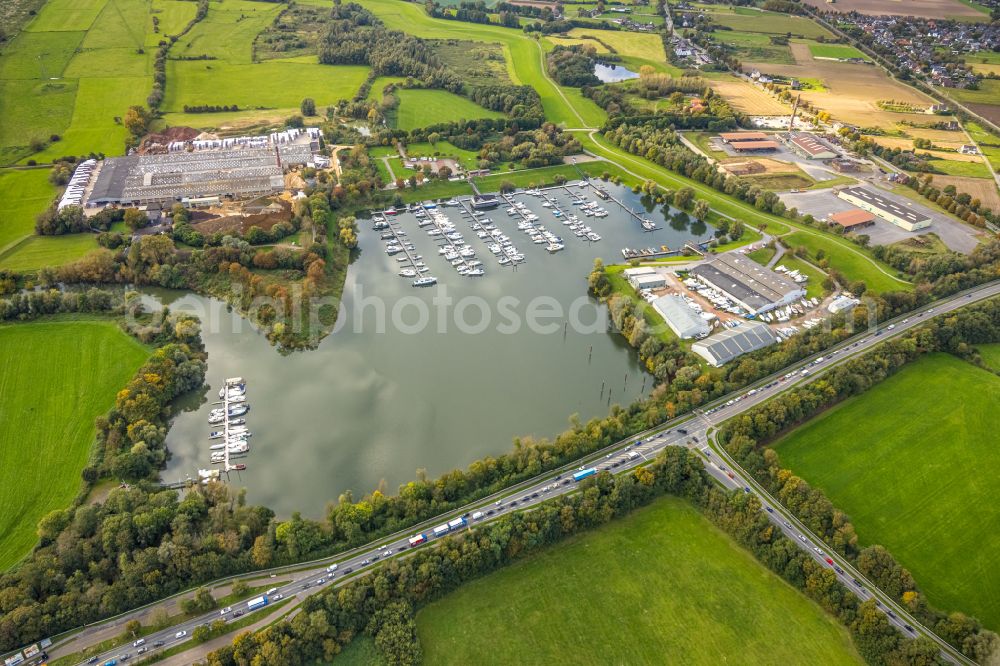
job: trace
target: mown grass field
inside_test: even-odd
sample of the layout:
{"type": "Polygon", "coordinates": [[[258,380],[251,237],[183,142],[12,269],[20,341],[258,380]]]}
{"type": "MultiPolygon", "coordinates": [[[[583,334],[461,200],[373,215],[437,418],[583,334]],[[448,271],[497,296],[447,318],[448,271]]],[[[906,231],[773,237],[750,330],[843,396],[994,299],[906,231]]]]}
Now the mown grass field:
{"type": "Polygon", "coordinates": [[[13,244],[33,234],[36,214],[52,201],[57,189],[48,182],[48,171],[44,169],[21,170],[0,170],[0,253],[13,244]]]}
{"type": "Polygon", "coordinates": [[[36,523],[51,510],[67,506],[81,487],[80,472],[87,462],[94,435],[94,419],[112,406],[117,393],[148,355],[148,350],[108,320],[37,322],[0,326],[0,415],[0,569],[6,569],[27,554],[36,540],[36,523]]]}
{"type": "Polygon", "coordinates": [[[1000,492],[992,476],[1000,461],[1000,450],[996,445],[996,405],[1000,403],[1000,377],[948,355],[938,353],[913,363],[863,395],[851,399],[805,424],[775,445],[783,465],[824,491],[836,506],[849,514],[863,544],[883,544],[910,570],[932,604],[944,610],[959,610],[977,616],[989,629],[1000,629],[1000,574],[994,557],[1000,548],[1000,492]]]}
{"type": "Polygon", "coordinates": [[[810,257],[816,262],[817,250],[823,250],[832,268],[838,270],[849,280],[863,280],[871,291],[879,292],[912,289],[912,284],[894,277],[895,271],[889,267],[884,267],[888,274],[882,272],[877,262],[865,254],[853,251],[853,248],[842,245],[851,241],[842,241],[826,234],[822,234],[815,232],[797,231],[782,237],[782,242],[792,248],[803,246],[807,249],[810,257]]]}
{"type": "Polygon", "coordinates": [[[81,258],[90,252],[99,248],[95,234],[82,233],[57,236],[31,236],[0,252],[0,269],[22,272],[37,271],[47,266],[60,266],[81,258]]]}
{"type": "Polygon", "coordinates": [[[574,28],[568,32],[570,38],[583,39],[588,35],[594,36],[602,42],[611,46],[620,56],[630,56],[648,60],[665,61],[666,57],[661,37],[657,34],[623,31],[601,30],[587,28],[574,28]]]}
{"type": "Polygon", "coordinates": [[[794,36],[814,39],[820,36],[827,37],[832,37],[831,33],[821,26],[806,18],[783,13],[760,11],[744,8],[724,9],[714,5],[709,8],[708,14],[714,23],[731,28],[736,31],[754,32],[770,34],[782,34],[790,33],[794,36]]]}
{"type": "Polygon", "coordinates": [[[273,22],[274,18],[281,9],[281,4],[244,0],[221,0],[223,1],[210,3],[208,15],[201,21],[171,49],[171,57],[213,56],[222,62],[248,64],[252,63],[252,44],[257,35],[273,22]]]}
{"type": "Polygon", "coordinates": [[[984,362],[988,367],[995,371],[1000,372],[1000,343],[996,343],[994,344],[985,344],[977,346],[977,347],[984,362]]]}
{"type": "Polygon", "coordinates": [[[399,89],[395,92],[400,101],[396,114],[396,126],[401,129],[408,130],[444,122],[485,118],[502,118],[503,114],[484,108],[461,96],[442,90],[416,89],[399,89]]]}
{"type": "MultiPolygon", "coordinates": [[[[167,75],[170,82],[162,107],[166,112],[181,113],[185,105],[237,105],[242,109],[264,108],[293,110],[296,114],[303,97],[313,97],[319,110],[344,98],[352,98],[357,92],[370,69],[364,65],[336,66],[291,62],[269,61],[252,64],[231,64],[218,61],[167,61],[167,75]]],[[[199,114],[187,114],[197,124],[199,114]]]]}
{"type": "Polygon", "coordinates": [[[847,45],[831,44],[809,43],[809,50],[813,57],[822,58],[829,58],[844,59],[859,58],[867,61],[870,60],[865,54],[853,46],[847,45]]]}
{"type": "Polygon", "coordinates": [[[860,664],[846,631],[816,606],[761,565],[681,499],[664,498],[610,524],[568,540],[467,585],[418,612],[417,625],[426,664],[670,664],[771,663],[860,664]]]}

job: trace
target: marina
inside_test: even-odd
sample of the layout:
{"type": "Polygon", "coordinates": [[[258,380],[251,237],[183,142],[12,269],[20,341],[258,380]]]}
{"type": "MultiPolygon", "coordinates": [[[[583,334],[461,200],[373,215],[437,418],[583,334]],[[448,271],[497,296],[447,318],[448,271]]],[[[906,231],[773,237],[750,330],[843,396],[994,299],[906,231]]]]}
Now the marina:
{"type": "Polygon", "coordinates": [[[387,255],[381,234],[390,230],[370,231],[376,216],[360,220],[359,249],[349,267],[336,330],[313,350],[282,355],[246,320],[219,299],[153,288],[142,289],[148,306],[167,305],[172,311],[201,317],[211,390],[181,400],[166,440],[172,454],[162,477],[168,481],[182,480],[202,467],[222,471],[224,464],[210,465],[208,446],[227,441],[206,436],[224,427],[205,423],[225,377],[242,376],[253,386],[246,393],[251,412],[228,420],[233,427],[242,418],[254,435],[247,440],[253,454],[229,459],[231,468],[253,461],[239,476],[239,485],[247,487],[247,502],[265,504],[285,518],[298,509],[309,517],[322,517],[324,504],[350,489],[357,500],[380,485],[391,493],[424,468],[429,479],[482,458],[511,451],[513,437],[548,438],[564,430],[573,413],[585,422],[642,395],[644,370],[634,352],[620,336],[609,332],[606,308],[586,295],[586,279],[595,259],[616,260],[621,247],[683,246],[685,242],[711,240],[714,229],[614,183],[603,184],[615,197],[657,221],[662,229],[647,235],[616,204],[574,184],[543,190],[564,211],[575,212],[604,238],[601,242],[577,242],[552,220],[542,198],[519,192],[513,196],[567,241],[565,249],[552,254],[515,231],[515,223],[501,208],[462,215],[465,205],[437,207],[455,223],[487,268],[483,277],[463,279],[443,264],[428,219],[404,208],[387,217],[403,232],[438,283],[421,289],[398,275],[405,252],[387,255]],[[485,249],[495,239],[479,238],[472,221],[492,218],[499,232],[508,234],[526,260],[514,270],[501,270],[485,249]],[[604,219],[580,215],[572,193],[600,202],[610,214],[604,219]],[[541,326],[529,325],[529,312],[540,297],[557,313],[541,326]],[[430,325],[405,329],[416,320],[414,304],[427,305],[430,325]],[[456,305],[438,310],[434,300],[444,295],[456,305]],[[475,307],[462,309],[463,302],[484,304],[485,314],[475,307]],[[504,302],[514,303],[514,316],[506,317],[504,302]],[[308,421],[315,426],[305,430],[298,425],[308,421]],[[475,330],[455,325],[463,320],[475,330]]]}
{"type": "Polygon", "coordinates": [[[373,231],[381,231],[380,239],[386,243],[385,251],[388,256],[403,255],[395,257],[401,265],[398,275],[402,277],[412,279],[412,287],[432,286],[437,280],[432,276],[424,275],[430,270],[422,260],[422,256],[414,252],[415,246],[408,240],[406,232],[399,228],[395,210],[383,212],[374,216],[373,231]]]}
{"type": "Polygon", "coordinates": [[[526,259],[511,242],[509,237],[498,230],[493,221],[482,213],[474,209],[469,201],[460,202],[462,209],[462,215],[470,221],[472,229],[480,239],[487,243],[487,248],[494,256],[500,265],[515,267],[526,259]]]}
{"type": "Polygon", "coordinates": [[[477,258],[475,250],[465,240],[461,232],[457,231],[454,224],[447,216],[429,203],[425,203],[415,212],[416,217],[429,220],[431,228],[427,230],[428,235],[434,236],[438,254],[454,268],[459,275],[469,277],[479,277],[485,274],[482,264],[477,258]]]}
{"type": "Polygon", "coordinates": [[[242,417],[249,412],[250,407],[246,400],[246,384],[242,377],[226,378],[218,393],[221,407],[210,410],[208,418],[208,424],[222,428],[212,430],[208,437],[209,441],[210,461],[213,465],[223,465],[222,469],[199,469],[198,476],[201,483],[220,479],[220,473],[226,473],[228,478],[228,472],[246,470],[246,464],[233,464],[231,459],[246,456],[250,449],[248,439],[253,436],[246,424],[246,419],[242,417]]]}

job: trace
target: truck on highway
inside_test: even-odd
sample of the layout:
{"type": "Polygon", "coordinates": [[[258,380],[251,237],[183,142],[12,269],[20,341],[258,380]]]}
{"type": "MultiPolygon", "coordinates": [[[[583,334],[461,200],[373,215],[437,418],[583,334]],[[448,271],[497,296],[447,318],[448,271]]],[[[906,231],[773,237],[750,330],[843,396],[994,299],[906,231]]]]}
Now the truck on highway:
{"type": "Polygon", "coordinates": [[[465,517],[460,517],[455,519],[448,522],[448,526],[450,530],[459,529],[467,525],[467,521],[465,517]]]}
{"type": "Polygon", "coordinates": [[[414,536],[409,539],[409,546],[412,548],[420,545],[426,542],[427,538],[425,534],[421,533],[414,536]]]}
{"type": "Polygon", "coordinates": [[[628,458],[632,460],[634,460],[640,457],[639,453],[635,451],[630,451],[628,454],[628,458]]]}
{"type": "Polygon", "coordinates": [[[578,482],[588,477],[595,475],[598,471],[594,468],[589,468],[577,472],[573,474],[573,481],[578,482]]]}
{"type": "Polygon", "coordinates": [[[433,528],[432,533],[434,537],[439,537],[447,534],[450,530],[448,523],[445,523],[433,528]]]}
{"type": "Polygon", "coordinates": [[[247,604],[247,611],[253,611],[262,608],[268,604],[269,600],[267,595],[262,595],[250,600],[247,604]]]}

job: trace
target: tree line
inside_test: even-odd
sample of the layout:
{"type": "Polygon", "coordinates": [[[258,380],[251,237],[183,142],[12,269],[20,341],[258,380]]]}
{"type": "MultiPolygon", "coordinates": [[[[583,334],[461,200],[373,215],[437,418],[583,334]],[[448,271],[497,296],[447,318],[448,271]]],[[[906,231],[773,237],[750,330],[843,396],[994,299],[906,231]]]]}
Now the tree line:
{"type": "Polygon", "coordinates": [[[1000,645],[1000,640],[975,619],[958,612],[947,613],[931,607],[910,573],[881,545],[860,545],[853,523],[821,491],[782,467],[777,451],[767,446],[779,434],[850,397],[860,395],[920,357],[933,352],[946,352],[974,362],[980,362],[975,345],[1000,342],[1000,299],[995,298],[931,320],[900,338],[888,341],[862,356],[834,367],[819,381],[783,393],[725,423],[719,433],[720,441],[739,464],[811,530],[883,590],[905,606],[917,619],[971,659],[984,664],[1000,645]]]}

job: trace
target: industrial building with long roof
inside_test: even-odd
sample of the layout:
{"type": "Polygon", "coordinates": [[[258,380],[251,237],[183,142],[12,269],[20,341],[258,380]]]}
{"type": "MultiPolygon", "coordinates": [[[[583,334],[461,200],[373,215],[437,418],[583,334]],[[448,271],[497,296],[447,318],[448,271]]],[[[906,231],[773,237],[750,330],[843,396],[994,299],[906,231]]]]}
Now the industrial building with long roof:
{"type": "Polygon", "coordinates": [[[734,253],[724,253],[715,256],[707,261],[692,268],[690,272],[695,277],[718,290],[752,314],[765,312],[779,306],[791,304],[805,296],[805,291],[802,286],[740,254],[734,253]]]}
{"type": "Polygon", "coordinates": [[[742,322],[736,327],[724,330],[692,345],[691,350],[704,358],[710,365],[718,367],[744,354],[769,346],[777,341],[777,336],[767,325],[761,322],[749,322],[742,322]]]}
{"type": "Polygon", "coordinates": [[[679,295],[664,295],[652,301],[652,306],[664,319],[673,332],[682,339],[687,339],[704,336],[710,332],[710,328],[704,318],[693,310],[679,295]]]}

